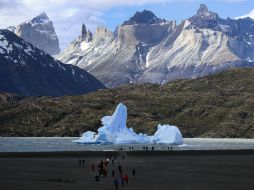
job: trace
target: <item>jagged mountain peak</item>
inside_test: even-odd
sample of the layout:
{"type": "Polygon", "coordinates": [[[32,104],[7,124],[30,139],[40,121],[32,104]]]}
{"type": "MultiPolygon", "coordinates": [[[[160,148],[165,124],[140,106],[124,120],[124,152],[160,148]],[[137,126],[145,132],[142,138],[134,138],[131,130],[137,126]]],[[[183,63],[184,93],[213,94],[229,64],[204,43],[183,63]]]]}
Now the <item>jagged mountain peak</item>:
{"type": "Polygon", "coordinates": [[[0,91],[15,93],[24,96],[39,96],[43,95],[50,96],[76,95],[94,91],[101,88],[105,88],[97,79],[85,71],[75,66],[63,64],[62,62],[56,60],[48,54],[42,51],[24,40],[8,30],[0,30],[0,91]]]}
{"type": "Polygon", "coordinates": [[[107,28],[103,26],[99,26],[96,28],[95,35],[98,34],[96,35],[105,34],[111,33],[110,34],[113,32],[107,28]]]}
{"type": "Polygon", "coordinates": [[[242,20],[226,19],[220,18],[217,13],[213,12],[205,5],[201,4],[197,10],[197,14],[177,25],[175,21],[169,21],[163,20],[155,16],[151,11],[145,10],[140,12],[136,12],[128,21],[117,27],[113,36],[109,38],[107,34],[109,34],[106,29],[101,28],[96,31],[93,38],[92,43],[75,44],[71,46],[59,55],[59,59],[66,63],[76,65],[88,71],[94,75],[103,82],[106,86],[111,88],[119,86],[126,83],[144,83],[149,82],[163,84],[168,81],[183,78],[194,78],[206,75],[233,67],[254,67],[254,54],[253,56],[254,42],[253,23],[247,19],[242,20]]]}
{"type": "Polygon", "coordinates": [[[218,14],[209,10],[207,6],[205,4],[201,4],[197,12],[197,14],[192,17],[188,19],[191,23],[191,25],[196,27],[199,28],[213,28],[217,26],[219,18],[218,14]]]}
{"type": "Polygon", "coordinates": [[[57,35],[54,28],[53,23],[49,18],[45,12],[44,12],[33,18],[32,19],[22,23],[15,27],[7,28],[8,29],[13,32],[17,35],[33,45],[49,54],[54,55],[58,54],[60,51],[59,43],[57,35]]]}
{"type": "Polygon", "coordinates": [[[209,19],[216,19],[218,16],[218,14],[209,10],[207,6],[205,4],[201,4],[197,12],[197,13],[196,17],[197,16],[209,19]]]}
{"type": "Polygon", "coordinates": [[[127,25],[144,24],[154,24],[159,23],[165,21],[165,20],[159,18],[151,11],[148,10],[144,10],[140,12],[138,11],[127,21],[126,21],[121,25],[127,25]]]}
{"type": "Polygon", "coordinates": [[[49,19],[49,18],[45,12],[43,12],[36,17],[38,17],[44,19],[49,19]]]}
{"type": "Polygon", "coordinates": [[[114,35],[112,31],[107,28],[103,26],[98,26],[94,34],[94,39],[93,39],[96,44],[100,43],[104,43],[106,41],[112,41],[114,39],[114,35]]]}
{"type": "Polygon", "coordinates": [[[81,33],[81,37],[85,37],[87,33],[86,27],[84,23],[82,25],[81,33]]]}
{"type": "Polygon", "coordinates": [[[30,21],[27,21],[33,24],[46,24],[50,22],[50,20],[46,13],[44,12],[35,17],[30,21]]]}
{"type": "Polygon", "coordinates": [[[92,41],[93,37],[93,34],[88,30],[87,30],[85,25],[83,22],[81,29],[81,33],[80,40],[83,41],[89,42],[92,41]]]}
{"type": "Polygon", "coordinates": [[[204,4],[201,4],[200,7],[197,12],[197,15],[202,15],[208,13],[209,11],[208,7],[204,4]]]}

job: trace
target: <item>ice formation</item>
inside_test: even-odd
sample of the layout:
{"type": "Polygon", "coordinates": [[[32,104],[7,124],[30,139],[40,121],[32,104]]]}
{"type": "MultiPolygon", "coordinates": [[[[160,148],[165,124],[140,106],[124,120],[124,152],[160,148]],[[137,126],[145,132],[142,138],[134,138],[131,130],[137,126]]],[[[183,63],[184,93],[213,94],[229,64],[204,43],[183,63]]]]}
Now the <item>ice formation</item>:
{"type": "Polygon", "coordinates": [[[98,133],[93,132],[89,131],[85,132],[80,139],[74,141],[78,143],[91,144],[182,144],[182,135],[180,131],[176,126],[164,125],[159,125],[157,130],[153,136],[149,136],[145,134],[139,133],[141,134],[136,134],[132,128],[127,128],[126,124],[127,116],[127,110],[126,106],[121,103],[119,103],[113,115],[111,116],[106,116],[101,119],[103,126],[98,129],[98,133]]]}
{"type": "Polygon", "coordinates": [[[158,125],[158,129],[157,130],[152,138],[152,141],[157,144],[183,144],[182,135],[180,131],[176,126],[164,125],[158,125]]]}

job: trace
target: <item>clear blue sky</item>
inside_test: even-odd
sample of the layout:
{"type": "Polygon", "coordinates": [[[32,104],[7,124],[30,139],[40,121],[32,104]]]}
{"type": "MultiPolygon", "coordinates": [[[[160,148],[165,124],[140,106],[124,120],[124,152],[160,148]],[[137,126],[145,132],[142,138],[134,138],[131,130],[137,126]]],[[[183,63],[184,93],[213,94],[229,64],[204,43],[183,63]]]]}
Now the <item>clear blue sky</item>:
{"type": "Polygon", "coordinates": [[[161,18],[164,18],[168,20],[177,20],[178,23],[185,19],[190,17],[194,15],[199,7],[201,3],[205,3],[208,7],[211,10],[218,13],[220,17],[225,18],[229,17],[233,18],[248,14],[254,9],[254,0],[248,1],[243,1],[238,3],[233,1],[224,1],[208,0],[198,1],[199,0],[187,3],[182,1],[177,1],[169,3],[161,4],[162,3],[155,4],[151,4],[139,6],[124,6],[112,8],[105,12],[104,17],[107,26],[113,30],[117,24],[118,25],[133,15],[136,11],[140,11],[146,9],[150,10],[155,13],[155,15],[161,18]]]}

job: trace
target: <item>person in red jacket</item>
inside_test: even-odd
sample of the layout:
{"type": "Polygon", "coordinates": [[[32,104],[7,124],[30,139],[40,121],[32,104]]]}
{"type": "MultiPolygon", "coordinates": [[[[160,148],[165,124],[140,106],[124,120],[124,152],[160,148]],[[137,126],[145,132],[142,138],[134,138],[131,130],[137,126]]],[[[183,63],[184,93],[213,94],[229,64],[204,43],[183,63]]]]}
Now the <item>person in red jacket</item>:
{"type": "Polygon", "coordinates": [[[105,168],[103,171],[104,177],[107,177],[107,170],[105,168]]]}
{"type": "Polygon", "coordinates": [[[128,175],[126,174],[124,178],[126,182],[127,185],[128,183],[128,175]]]}

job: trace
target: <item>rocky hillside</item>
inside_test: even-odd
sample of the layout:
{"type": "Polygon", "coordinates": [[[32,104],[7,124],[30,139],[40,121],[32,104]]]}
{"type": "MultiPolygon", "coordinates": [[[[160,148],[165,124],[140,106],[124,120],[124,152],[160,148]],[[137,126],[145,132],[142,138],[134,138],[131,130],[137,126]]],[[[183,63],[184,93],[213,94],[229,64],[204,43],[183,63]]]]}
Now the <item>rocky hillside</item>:
{"type": "Polygon", "coordinates": [[[128,117],[127,126],[132,127],[138,132],[143,132],[151,134],[156,130],[156,126],[160,123],[164,124],[166,123],[175,125],[179,127],[185,137],[231,137],[254,138],[254,69],[235,69],[206,77],[192,80],[181,80],[165,84],[161,86],[153,84],[127,85],[114,89],[101,90],[97,92],[81,96],[51,98],[47,97],[28,98],[23,100],[13,98],[0,102],[0,136],[78,136],[83,132],[87,130],[91,130],[95,131],[100,125],[100,120],[103,115],[111,115],[119,101],[125,103],[128,108],[128,117]]]}
{"type": "Polygon", "coordinates": [[[133,17],[126,21],[116,29],[114,33],[107,29],[99,27],[95,33],[89,41],[84,38],[79,38],[70,44],[57,58],[65,63],[76,65],[94,75],[108,87],[116,87],[123,84],[152,82],[150,83],[163,84],[169,81],[177,79],[190,79],[204,76],[231,68],[240,67],[254,67],[254,20],[249,18],[235,20],[230,18],[226,19],[220,18],[218,14],[211,11],[204,5],[202,4],[195,15],[183,21],[178,25],[173,21],[169,21],[159,18],[150,11],[145,10],[141,12],[136,12],[133,17]]]}
{"type": "Polygon", "coordinates": [[[0,92],[0,104],[7,103],[16,102],[23,99],[23,98],[18,96],[14,94],[4,92],[0,92]]]}
{"type": "Polygon", "coordinates": [[[97,90],[101,88],[105,88],[103,84],[95,78],[85,71],[75,66],[64,64],[56,60],[48,54],[30,44],[17,36],[13,33],[7,30],[0,30],[0,91],[18,94],[24,96],[53,96],[74,95],[78,95],[97,90]]]}
{"type": "Polygon", "coordinates": [[[53,23],[46,14],[47,13],[43,13],[29,21],[24,22],[19,25],[15,27],[15,26],[8,27],[9,30],[13,32],[17,35],[33,45],[49,54],[54,55],[59,54],[60,52],[59,42],[54,28],[53,23]]]}

